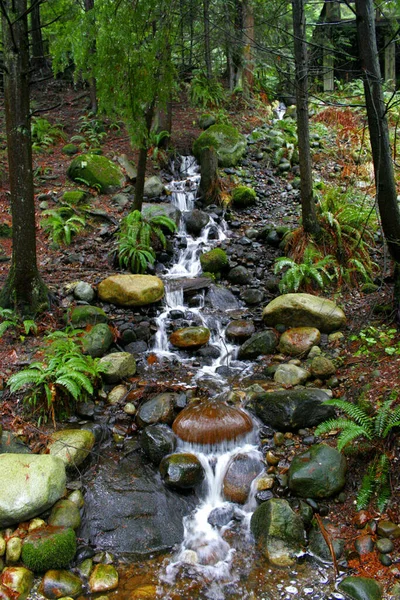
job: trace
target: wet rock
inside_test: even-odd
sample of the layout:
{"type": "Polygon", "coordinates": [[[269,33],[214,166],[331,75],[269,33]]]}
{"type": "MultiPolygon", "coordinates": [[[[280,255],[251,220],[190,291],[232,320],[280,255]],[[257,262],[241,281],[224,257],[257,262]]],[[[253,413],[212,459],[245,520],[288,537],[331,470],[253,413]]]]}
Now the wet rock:
{"type": "Polygon", "coordinates": [[[118,573],[116,569],[113,565],[107,564],[97,564],[90,575],[89,582],[89,589],[91,593],[95,593],[109,591],[114,589],[118,587],[119,580],[118,573]]]}
{"type": "Polygon", "coordinates": [[[37,529],[27,535],[24,540],[22,551],[22,560],[29,569],[36,573],[42,573],[50,569],[62,569],[68,567],[75,555],[76,549],[76,536],[73,528],[46,526],[37,529]]]}
{"type": "Polygon", "coordinates": [[[185,213],[183,218],[186,226],[187,232],[191,234],[196,236],[200,235],[203,228],[209,223],[210,217],[207,213],[197,209],[195,209],[186,213],[185,213]]]}
{"type": "Polygon", "coordinates": [[[202,149],[206,147],[213,147],[217,154],[219,167],[230,167],[235,166],[245,153],[247,146],[246,138],[235,128],[229,125],[215,124],[210,127],[199,136],[193,145],[193,155],[200,161],[202,149]]]}
{"type": "Polygon", "coordinates": [[[362,556],[368,554],[373,551],[374,547],[374,542],[371,536],[369,535],[362,535],[357,538],[354,543],[355,549],[360,556],[362,556]]]}
{"type": "Polygon", "coordinates": [[[232,320],[228,325],[225,332],[227,339],[232,341],[238,343],[242,342],[248,339],[253,335],[255,331],[255,327],[253,321],[245,320],[232,320]]]}
{"type": "Polygon", "coordinates": [[[311,374],[316,378],[321,379],[327,379],[336,373],[336,368],[334,364],[329,358],[322,356],[315,356],[312,361],[310,367],[311,374]]]}
{"type": "Polygon", "coordinates": [[[30,448],[20,439],[12,433],[7,431],[2,430],[0,433],[0,454],[31,454],[30,448]]]}
{"type": "MultiPolygon", "coordinates": [[[[323,536],[319,527],[315,524],[314,524],[309,533],[309,551],[319,559],[325,562],[332,562],[332,556],[329,548],[323,536]]],[[[324,518],[323,523],[324,527],[327,532],[332,543],[336,558],[338,559],[342,556],[344,549],[344,540],[340,540],[340,533],[337,527],[332,522],[324,518]]]]}
{"type": "Polygon", "coordinates": [[[345,325],[346,319],[344,312],[333,302],[327,299],[309,294],[301,293],[291,293],[282,295],[274,299],[264,308],[263,315],[263,319],[266,325],[273,326],[279,323],[287,326],[296,327],[310,326],[315,327],[321,332],[328,333],[339,329],[345,325]]]}
{"type": "Polygon", "coordinates": [[[267,330],[254,334],[240,347],[238,355],[239,360],[251,360],[256,358],[261,355],[266,355],[271,354],[275,351],[278,341],[278,333],[273,329],[267,329],[267,330]]]}
{"type": "Polygon", "coordinates": [[[249,288],[245,290],[240,294],[241,301],[242,299],[246,304],[251,306],[260,304],[263,300],[264,299],[264,295],[263,291],[255,288],[249,288]]]}
{"type": "Polygon", "coordinates": [[[94,325],[100,323],[106,323],[108,319],[106,314],[101,308],[93,306],[87,305],[75,307],[70,313],[68,319],[69,322],[72,326],[81,328],[87,325],[94,325]]]}
{"type": "Polygon", "coordinates": [[[39,592],[50,600],[55,600],[61,598],[76,598],[82,594],[83,590],[83,584],[79,577],[71,572],[64,570],[51,569],[46,572],[39,587],[39,592]]]}
{"type": "Polygon", "coordinates": [[[121,170],[116,164],[106,157],[91,153],[86,154],[82,154],[73,159],[68,169],[67,174],[72,180],[80,182],[83,180],[91,187],[96,187],[101,193],[110,194],[119,190],[123,185],[125,178],[121,170]]]}
{"type": "Polygon", "coordinates": [[[64,498],[55,503],[48,519],[48,524],[55,526],[69,527],[73,529],[78,529],[81,523],[80,511],[77,505],[71,500],[64,498]]]}
{"type": "Polygon", "coordinates": [[[204,470],[199,460],[194,454],[186,453],[175,453],[163,458],[159,467],[161,476],[165,484],[170,487],[177,489],[189,489],[194,487],[203,481],[205,475],[204,470]]]}
{"type": "Polygon", "coordinates": [[[382,600],[382,589],[379,583],[372,579],[364,577],[349,576],[344,578],[338,585],[338,589],[353,600],[382,600]]]}
{"type": "Polygon", "coordinates": [[[117,383],[125,377],[133,376],[136,372],[136,362],[134,357],[128,352],[115,352],[102,357],[99,362],[102,367],[103,371],[102,375],[106,382],[111,383],[117,383]]]}
{"type": "Polygon", "coordinates": [[[83,281],[79,281],[74,288],[74,297],[78,300],[90,303],[94,300],[95,293],[91,285],[83,281]]]}
{"type": "Polygon", "coordinates": [[[178,437],[184,441],[199,444],[212,446],[225,441],[239,439],[253,430],[253,423],[250,415],[240,409],[218,400],[199,400],[191,403],[179,413],[172,426],[173,430],[178,437]]]}
{"type": "Polygon", "coordinates": [[[306,355],[314,345],[318,345],[320,341],[320,334],[319,330],[313,327],[297,327],[295,328],[291,328],[285,331],[281,336],[278,347],[279,352],[292,356],[306,355]]]}
{"type": "Polygon", "coordinates": [[[261,490],[256,493],[255,498],[258,504],[269,501],[270,499],[274,497],[274,495],[272,491],[268,490],[261,490]]]}
{"type": "Polygon", "coordinates": [[[223,527],[227,525],[234,517],[235,510],[233,504],[227,504],[220,507],[213,509],[210,513],[207,520],[209,524],[215,527],[223,527]]]}
{"type": "Polygon", "coordinates": [[[394,544],[393,541],[388,538],[379,538],[376,542],[376,547],[378,551],[385,554],[388,553],[392,552],[394,548],[394,544]]]}
{"type": "Polygon", "coordinates": [[[141,427],[158,423],[162,423],[171,424],[174,419],[174,407],[175,397],[179,394],[170,393],[162,393],[155,396],[151,399],[143,403],[139,408],[137,417],[138,423],[141,427]]]}
{"type": "Polygon", "coordinates": [[[289,488],[296,494],[302,497],[311,498],[326,498],[335,494],[341,490],[345,484],[346,464],[346,460],[344,456],[335,449],[325,444],[319,444],[310,447],[308,450],[294,457],[289,469],[289,488]]]}
{"type": "Polygon", "coordinates": [[[90,331],[84,333],[81,339],[84,352],[93,357],[101,357],[107,352],[113,342],[113,335],[110,329],[106,323],[100,323],[94,326],[90,331]]]}
{"type": "Polygon", "coordinates": [[[164,552],[183,540],[183,517],[191,512],[197,502],[192,494],[181,495],[166,487],[161,485],[159,474],[154,472],[154,467],[149,465],[143,456],[137,453],[131,453],[116,463],[113,458],[102,457],[95,479],[86,489],[85,498],[85,517],[79,535],[95,547],[100,547],[106,551],[118,551],[118,555],[135,556],[145,556],[155,552],[164,552]]]}
{"type": "Polygon", "coordinates": [[[2,454],[0,458],[0,529],[19,522],[25,521],[43,512],[54,504],[64,493],[66,481],[65,467],[63,461],[59,458],[48,455],[2,454]]]}
{"type": "Polygon", "coordinates": [[[261,393],[256,395],[253,399],[255,413],[264,423],[280,431],[295,431],[302,428],[315,426],[328,419],[334,417],[335,413],[334,407],[324,404],[330,398],[326,393],[319,389],[309,388],[304,389],[288,390],[281,390],[261,393]]]}
{"type": "Polygon", "coordinates": [[[274,498],[259,505],[251,517],[251,530],[258,545],[269,561],[274,565],[281,567],[292,566],[296,561],[296,557],[304,546],[305,536],[301,519],[291,508],[289,504],[286,500],[274,498]]]}
{"type": "Polygon", "coordinates": [[[143,306],[157,302],[163,298],[164,294],[164,286],[162,281],[158,277],[150,275],[139,275],[122,274],[118,275],[113,275],[101,281],[98,286],[98,295],[102,301],[109,302],[118,306],[123,306],[127,307],[134,306],[143,306]]]}
{"type": "Polygon", "coordinates": [[[227,276],[228,281],[234,284],[243,285],[247,284],[250,279],[250,274],[247,268],[241,265],[238,265],[230,270],[227,276]]]}
{"type": "Polygon", "coordinates": [[[181,215],[181,211],[177,208],[171,203],[158,202],[157,204],[151,203],[143,203],[142,208],[142,214],[144,217],[165,216],[169,218],[174,221],[178,227],[180,221],[181,215]]]}
{"type": "Polygon", "coordinates": [[[207,344],[210,338],[210,330],[205,327],[186,327],[175,331],[171,334],[169,339],[171,344],[178,348],[185,349],[195,349],[207,344]]]}
{"type": "Polygon", "coordinates": [[[6,562],[8,565],[13,563],[17,563],[20,559],[22,548],[22,540],[18,537],[11,537],[6,544],[6,562]]]}
{"type": "Polygon", "coordinates": [[[210,287],[206,295],[205,301],[208,306],[210,306],[215,310],[220,310],[224,311],[233,310],[239,308],[239,303],[237,299],[232,292],[225,287],[213,284],[210,287]]]}
{"type": "Polygon", "coordinates": [[[128,393],[128,389],[126,385],[121,384],[116,386],[108,393],[107,400],[110,405],[114,405],[117,404],[123,400],[128,393]]]}
{"type": "Polygon", "coordinates": [[[294,386],[305,383],[310,376],[310,372],[305,369],[300,367],[293,364],[283,364],[278,366],[274,374],[274,381],[281,384],[287,385],[294,386]]]}
{"type": "Polygon", "coordinates": [[[176,437],[171,428],[164,424],[159,423],[152,425],[150,425],[144,429],[140,438],[141,446],[147,456],[155,465],[159,465],[163,457],[174,452],[176,445],[176,437]]]}
{"type": "Polygon", "coordinates": [[[1,585],[5,588],[6,592],[10,596],[2,596],[2,589],[0,589],[0,598],[15,598],[18,600],[25,600],[28,596],[34,583],[34,576],[31,571],[24,567],[17,566],[5,567],[1,573],[0,580],[1,585]]]}
{"type": "Polygon", "coordinates": [[[48,446],[50,455],[59,457],[65,463],[66,467],[78,466],[84,461],[92,449],[95,443],[95,436],[91,431],[84,429],[67,429],[69,430],[57,431],[51,434],[48,446]]]}
{"type": "Polygon", "coordinates": [[[226,500],[239,504],[245,504],[248,498],[252,482],[262,471],[264,467],[259,459],[245,454],[237,454],[229,461],[223,482],[223,493],[226,500]]]}
{"type": "Polygon", "coordinates": [[[377,532],[378,536],[386,537],[390,539],[396,539],[400,537],[400,526],[395,524],[391,521],[385,520],[378,521],[377,532]]]}
{"type": "Polygon", "coordinates": [[[211,273],[215,274],[225,270],[229,267],[229,261],[226,253],[223,249],[219,248],[215,248],[206,252],[205,252],[200,255],[200,261],[201,267],[204,273],[211,273]]]}
{"type": "Polygon", "coordinates": [[[143,195],[148,198],[156,198],[162,195],[164,190],[164,186],[162,180],[157,176],[153,176],[145,180],[143,195]]]}

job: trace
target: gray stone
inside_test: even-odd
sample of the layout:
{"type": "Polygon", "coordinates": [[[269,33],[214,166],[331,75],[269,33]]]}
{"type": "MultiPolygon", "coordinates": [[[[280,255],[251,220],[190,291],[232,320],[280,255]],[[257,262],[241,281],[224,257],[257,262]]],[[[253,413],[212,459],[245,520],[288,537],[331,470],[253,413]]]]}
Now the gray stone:
{"type": "Polygon", "coordinates": [[[94,326],[90,331],[84,333],[81,339],[84,352],[93,357],[101,357],[107,352],[113,342],[113,335],[110,329],[106,323],[100,323],[94,326]]]}
{"type": "Polygon", "coordinates": [[[0,454],[6,453],[9,454],[31,454],[30,448],[16,436],[13,433],[3,430],[0,437],[0,454]]]}
{"type": "Polygon", "coordinates": [[[308,326],[315,327],[323,333],[329,333],[338,329],[344,326],[346,322],[346,318],[344,312],[333,302],[327,299],[309,294],[303,293],[292,293],[281,295],[273,300],[264,308],[263,315],[263,319],[266,325],[273,326],[280,324],[292,327],[297,327],[308,326]]]}
{"type": "Polygon", "coordinates": [[[235,267],[230,270],[227,276],[228,281],[235,284],[243,285],[248,283],[250,278],[250,274],[247,268],[241,265],[235,267]]]}
{"type": "Polygon", "coordinates": [[[83,281],[79,281],[76,285],[74,289],[74,297],[78,300],[84,301],[89,303],[92,302],[95,296],[95,293],[91,285],[83,281]]]}
{"type": "Polygon", "coordinates": [[[164,190],[164,186],[161,179],[157,176],[153,176],[145,180],[144,189],[144,196],[151,198],[155,198],[161,196],[164,190]]]}
{"type": "Polygon", "coordinates": [[[255,327],[253,321],[247,320],[232,320],[228,325],[225,332],[228,339],[239,343],[244,341],[248,339],[253,335],[255,331],[255,327]]]}
{"type": "Polygon", "coordinates": [[[95,436],[91,431],[84,429],[68,429],[61,431],[57,431],[51,434],[48,446],[50,455],[59,457],[64,462],[66,467],[78,466],[84,461],[92,449],[95,443],[95,436]]]}
{"type": "Polygon", "coordinates": [[[103,370],[103,378],[109,383],[117,383],[125,377],[133,376],[136,372],[136,360],[129,352],[115,352],[107,355],[101,358],[99,362],[103,370]]]}
{"type": "Polygon", "coordinates": [[[238,355],[239,360],[251,360],[256,358],[261,355],[266,355],[271,354],[275,351],[278,341],[278,333],[273,329],[267,329],[267,330],[254,334],[240,347],[238,355]]]}
{"type": "Polygon", "coordinates": [[[240,305],[238,300],[230,290],[222,286],[214,284],[210,286],[205,299],[207,305],[210,306],[215,310],[220,310],[225,311],[237,309],[240,305]]]}
{"type": "Polygon", "coordinates": [[[330,398],[326,393],[321,390],[314,388],[304,388],[306,389],[286,390],[281,390],[261,393],[256,395],[253,400],[255,413],[264,423],[280,431],[295,431],[302,428],[314,427],[320,423],[335,416],[335,407],[324,404],[330,398]]]}
{"type": "Polygon", "coordinates": [[[278,383],[293,386],[305,383],[310,376],[310,372],[305,369],[300,367],[293,364],[287,363],[289,364],[282,364],[278,366],[274,374],[274,380],[278,383]]]}
{"type": "Polygon", "coordinates": [[[196,209],[192,210],[192,211],[185,213],[183,218],[186,226],[187,232],[191,234],[196,236],[200,235],[202,230],[208,223],[210,219],[209,215],[203,211],[196,209]]]}
{"type": "Polygon", "coordinates": [[[165,392],[157,395],[142,404],[139,409],[137,417],[139,425],[142,427],[158,423],[162,423],[171,424],[174,419],[174,403],[178,394],[165,392]]]}
{"type": "Polygon", "coordinates": [[[65,466],[62,459],[48,455],[2,454],[0,458],[0,529],[27,520],[40,514],[52,506],[64,493],[66,481],[65,466]]]}
{"type": "Polygon", "coordinates": [[[241,300],[243,300],[246,304],[251,306],[260,304],[263,300],[264,299],[264,295],[263,291],[255,288],[248,288],[243,291],[240,295],[241,300]]]}
{"type": "Polygon", "coordinates": [[[346,464],[346,460],[344,456],[335,449],[325,444],[319,444],[312,446],[304,452],[294,457],[289,469],[289,488],[296,494],[302,497],[311,498],[326,498],[335,494],[341,490],[345,484],[346,464]]]}

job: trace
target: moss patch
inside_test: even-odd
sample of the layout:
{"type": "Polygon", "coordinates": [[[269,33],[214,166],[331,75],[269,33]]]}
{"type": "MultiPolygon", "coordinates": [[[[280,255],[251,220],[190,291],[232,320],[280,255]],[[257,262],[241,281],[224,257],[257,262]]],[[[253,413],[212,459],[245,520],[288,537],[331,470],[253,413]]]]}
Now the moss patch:
{"type": "Polygon", "coordinates": [[[100,192],[107,193],[112,193],[118,191],[124,183],[124,177],[120,168],[106,157],[97,155],[93,152],[90,153],[81,155],[72,160],[67,172],[68,176],[73,180],[79,182],[84,183],[90,187],[96,187],[100,192]]]}
{"type": "Polygon", "coordinates": [[[46,527],[35,530],[26,537],[23,544],[21,557],[24,564],[31,570],[37,573],[46,571],[50,569],[62,569],[68,566],[75,556],[76,550],[76,536],[73,528],[57,527],[46,527]]]}
{"type": "Polygon", "coordinates": [[[215,124],[210,127],[200,135],[193,145],[193,152],[198,161],[200,160],[202,149],[212,147],[216,151],[219,165],[223,167],[235,166],[243,156],[246,150],[247,144],[245,137],[235,128],[228,125],[220,124],[215,124]]]}
{"type": "Polygon", "coordinates": [[[229,267],[229,260],[225,251],[220,248],[217,248],[205,253],[200,256],[200,261],[203,272],[214,273],[218,273],[229,267]]]}
{"type": "Polygon", "coordinates": [[[232,196],[232,202],[234,206],[241,208],[250,206],[255,204],[256,200],[256,193],[254,189],[246,186],[239,186],[233,189],[232,196]]]}

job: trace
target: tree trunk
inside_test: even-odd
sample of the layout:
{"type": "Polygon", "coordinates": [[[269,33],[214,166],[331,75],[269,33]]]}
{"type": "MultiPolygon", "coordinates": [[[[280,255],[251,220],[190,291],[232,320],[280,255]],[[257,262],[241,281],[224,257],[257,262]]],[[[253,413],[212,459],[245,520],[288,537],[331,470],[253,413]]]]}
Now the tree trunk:
{"type": "Polygon", "coordinates": [[[244,25],[243,36],[243,42],[244,46],[243,55],[244,60],[243,79],[243,86],[245,95],[248,96],[252,95],[254,84],[254,41],[255,37],[254,22],[254,14],[251,2],[253,0],[243,0],[244,25]]]}
{"type": "Polygon", "coordinates": [[[31,5],[32,5],[31,16],[31,56],[32,66],[35,71],[46,70],[49,68],[45,55],[42,34],[40,12],[40,4],[35,1],[37,0],[32,0],[31,5]]]}
{"type": "Polygon", "coordinates": [[[30,123],[29,84],[29,42],[27,24],[27,0],[5,0],[3,4],[2,28],[4,61],[4,92],[9,174],[13,237],[12,261],[9,273],[0,297],[0,305],[10,306],[23,315],[34,314],[45,308],[48,304],[47,290],[38,272],[36,254],[35,214],[30,123]]]}
{"type": "Polygon", "coordinates": [[[200,170],[201,176],[198,194],[198,198],[203,201],[204,205],[209,205],[218,201],[220,192],[220,184],[218,174],[218,158],[215,150],[211,147],[207,147],[202,150],[200,160],[200,170]]]}
{"type": "MultiPolygon", "coordinates": [[[[97,94],[97,89],[96,78],[92,76],[88,81],[89,86],[90,102],[90,111],[94,114],[96,114],[98,109],[97,94]]],[[[94,0],[85,0],[85,12],[88,13],[93,10],[93,13],[91,13],[91,18],[90,20],[91,26],[94,30],[95,23],[94,8],[94,0]]],[[[95,56],[96,52],[96,40],[94,37],[90,43],[89,53],[91,57],[95,56]]],[[[92,30],[90,34],[92,37],[92,30]]]]}
{"type": "Polygon", "coordinates": [[[293,20],[294,42],[295,68],[296,101],[297,113],[297,128],[300,172],[300,189],[302,209],[302,222],[304,231],[312,235],[318,235],[320,231],[320,227],[317,219],[313,192],[312,165],[310,149],[309,121],[308,108],[308,75],[307,48],[305,38],[305,23],[304,0],[293,0],[293,20]]]}
{"type": "Polygon", "coordinates": [[[210,18],[209,14],[210,6],[210,0],[203,0],[203,9],[204,31],[204,49],[205,55],[206,74],[208,79],[212,79],[212,64],[211,53],[210,30],[210,18]]]}
{"type": "Polygon", "coordinates": [[[231,72],[230,76],[231,86],[231,91],[238,87],[240,87],[242,83],[243,59],[243,9],[241,0],[234,0],[234,32],[233,39],[231,42],[233,47],[232,51],[231,72]]]}
{"type": "Polygon", "coordinates": [[[364,88],[372,154],[375,174],[376,196],[383,230],[390,254],[396,262],[400,262],[400,213],[398,205],[386,114],[386,109],[383,96],[381,76],[376,40],[374,7],[372,0],[356,0],[356,15],[359,52],[363,70],[364,88]]]}
{"type": "Polygon", "coordinates": [[[154,102],[148,108],[145,115],[145,120],[147,133],[139,150],[139,154],[137,166],[137,175],[135,187],[135,194],[132,209],[141,211],[142,209],[146,171],[148,147],[148,136],[151,130],[155,109],[154,102]]]}

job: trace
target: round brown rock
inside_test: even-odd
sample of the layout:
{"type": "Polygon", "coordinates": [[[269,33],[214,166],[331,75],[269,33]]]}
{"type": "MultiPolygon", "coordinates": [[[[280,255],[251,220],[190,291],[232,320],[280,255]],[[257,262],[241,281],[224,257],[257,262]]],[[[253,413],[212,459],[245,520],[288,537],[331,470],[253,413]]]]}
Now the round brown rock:
{"type": "Polygon", "coordinates": [[[208,328],[204,327],[188,327],[186,328],[182,328],[175,331],[171,334],[170,339],[171,344],[178,348],[185,349],[194,349],[198,348],[207,344],[210,338],[210,332],[208,328]]]}
{"type": "Polygon", "coordinates": [[[248,339],[253,335],[255,331],[255,327],[253,321],[243,320],[232,320],[228,325],[226,329],[226,337],[230,340],[239,342],[244,341],[248,339]]]}
{"type": "Polygon", "coordinates": [[[279,341],[278,350],[284,354],[294,356],[305,355],[310,351],[311,347],[320,344],[320,333],[318,329],[313,327],[295,327],[289,329],[283,333],[279,341]]]}

